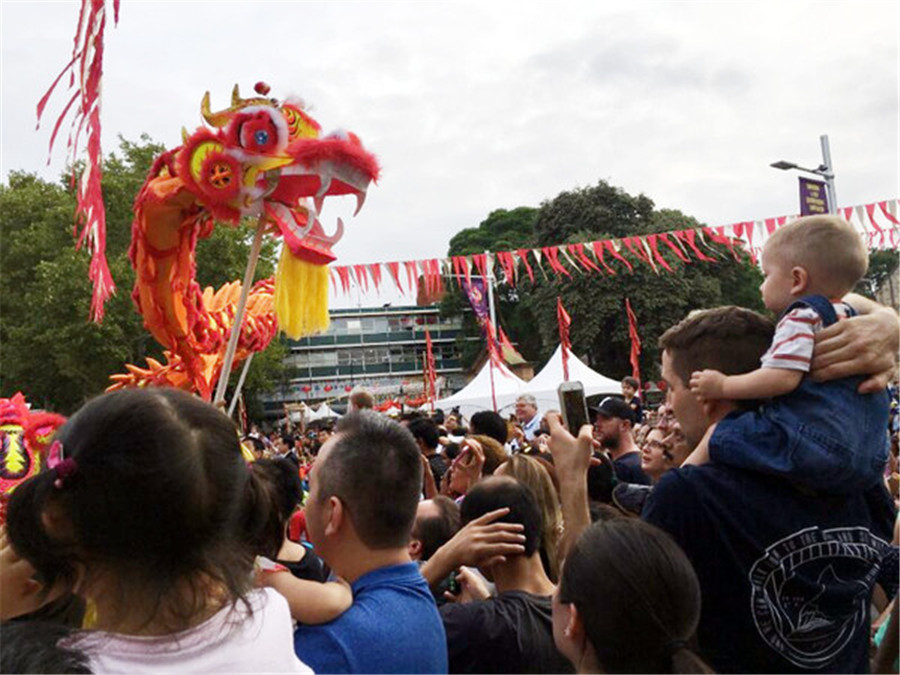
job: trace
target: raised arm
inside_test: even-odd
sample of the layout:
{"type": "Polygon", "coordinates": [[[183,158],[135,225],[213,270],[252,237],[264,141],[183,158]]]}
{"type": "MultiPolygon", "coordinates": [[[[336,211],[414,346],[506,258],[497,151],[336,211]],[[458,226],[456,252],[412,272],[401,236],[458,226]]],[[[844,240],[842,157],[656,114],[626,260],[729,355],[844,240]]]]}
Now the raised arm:
{"type": "Polygon", "coordinates": [[[476,566],[486,565],[502,560],[508,555],[524,554],[524,543],[523,526],[517,523],[493,522],[497,519],[509,513],[509,508],[503,508],[485,514],[469,522],[441,547],[421,566],[420,571],[430,586],[434,588],[454,570],[463,565],[476,566]]]}
{"type": "Polygon", "coordinates": [[[590,526],[590,517],[587,487],[587,475],[593,451],[593,437],[590,425],[584,425],[576,438],[565,429],[558,414],[552,414],[547,416],[551,432],[549,444],[558,478],[564,525],[564,532],[559,544],[558,556],[560,564],[583,530],[590,526]]]}

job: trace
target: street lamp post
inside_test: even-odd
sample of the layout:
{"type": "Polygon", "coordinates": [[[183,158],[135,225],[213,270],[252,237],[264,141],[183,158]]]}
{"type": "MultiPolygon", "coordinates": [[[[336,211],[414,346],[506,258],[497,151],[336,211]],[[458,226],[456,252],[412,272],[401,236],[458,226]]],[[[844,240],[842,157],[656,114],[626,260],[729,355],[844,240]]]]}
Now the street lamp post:
{"type": "Polygon", "coordinates": [[[826,183],[827,189],[830,213],[837,213],[837,202],[836,197],[833,166],[831,159],[829,141],[827,135],[821,135],[820,138],[823,159],[823,163],[814,169],[806,168],[798,165],[792,162],[781,160],[770,164],[771,167],[783,170],[787,170],[794,169],[823,177],[826,183]]]}

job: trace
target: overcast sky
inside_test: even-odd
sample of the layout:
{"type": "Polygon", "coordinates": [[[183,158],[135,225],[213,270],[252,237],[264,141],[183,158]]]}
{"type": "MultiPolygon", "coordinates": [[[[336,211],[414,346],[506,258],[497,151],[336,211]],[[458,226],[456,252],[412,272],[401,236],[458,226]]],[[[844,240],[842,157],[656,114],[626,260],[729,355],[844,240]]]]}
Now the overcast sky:
{"type": "MultiPolygon", "coordinates": [[[[144,132],[170,148],[180,143],[180,129],[200,125],[199,99],[209,89],[213,108],[225,107],[236,81],[248,93],[256,80],[266,80],[278,98],[300,95],[325,130],[343,128],[356,132],[382,163],[383,176],[336,250],[343,264],[444,256],[453,233],[481,222],[493,209],[537,205],[563,191],[605,180],[633,194],[644,192],[661,208],[676,208],[712,226],[798,213],[797,173],[773,170],[768,164],[781,158],[814,168],[821,160],[819,135],[829,134],[840,206],[898,197],[898,2],[879,2],[402,2],[390,0],[363,2],[174,2],[122,0],[120,24],[107,30],[102,116],[104,152],[115,149],[117,134],[134,141],[144,132]]],[[[54,179],[64,166],[64,134],[49,169],[46,165],[48,135],[66,97],[61,90],[50,105],[43,128],[35,133],[35,104],[69,58],[80,3],[1,0],[0,24],[2,104],[0,174],[26,169],[54,179]]],[[[325,205],[324,224],[353,209],[325,205]]]]}

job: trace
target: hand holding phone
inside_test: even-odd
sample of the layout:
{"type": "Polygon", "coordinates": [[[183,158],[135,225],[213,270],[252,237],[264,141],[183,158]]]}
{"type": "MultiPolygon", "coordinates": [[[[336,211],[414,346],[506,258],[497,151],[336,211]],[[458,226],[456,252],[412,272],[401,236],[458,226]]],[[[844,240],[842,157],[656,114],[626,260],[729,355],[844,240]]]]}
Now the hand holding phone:
{"type": "Polygon", "coordinates": [[[577,436],[582,426],[589,424],[588,414],[583,385],[580,381],[570,381],[561,383],[558,389],[559,400],[564,424],[571,434],[577,436]]]}

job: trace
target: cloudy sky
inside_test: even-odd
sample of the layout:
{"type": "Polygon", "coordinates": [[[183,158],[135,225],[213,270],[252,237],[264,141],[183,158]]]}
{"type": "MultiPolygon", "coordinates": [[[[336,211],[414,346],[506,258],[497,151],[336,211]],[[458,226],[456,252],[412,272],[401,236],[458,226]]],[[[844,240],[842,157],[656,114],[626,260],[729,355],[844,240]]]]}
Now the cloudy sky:
{"type": "MultiPolygon", "coordinates": [[[[135,141],[142,132],[172,148],[180,142],[180,128],[198,126],[200,98],[209,89],[214,107],[226,107],[234,82],[249,92],[257,79],[269,82],[274,96],[299,95],[324,128],[353,130],[380,159],[384,174],[336,250],[343,264],[443,256],[454,232],[479,223],[494,209],[537,205],[563,191],[605,180],[634,194],[643,192],[660,207],[677,208],[713,226],[798,212],[797,174],[768,167],[779,158],[814,167],[821,161],[819,135],[829,134],[840,206],[898,197],[898,33],[900,2],[533,2],[379,1],[357,2],[211,2],[122,0],[120,25],[108,28],[103,98],[103,150],[115,149],[117,134],[135,141]]],[[[0,26],[2,103],[0,175],[23,169],[54,179],[64,167],[64,139],[46,167],[48,134],[66,96],[55,97],[42,130],[35,132],[35,104],[69,58],[80,3],[1,0],[0,26]]],[[[351,210],[349,205],[325,206],[324,223],[351,210]]]]}

